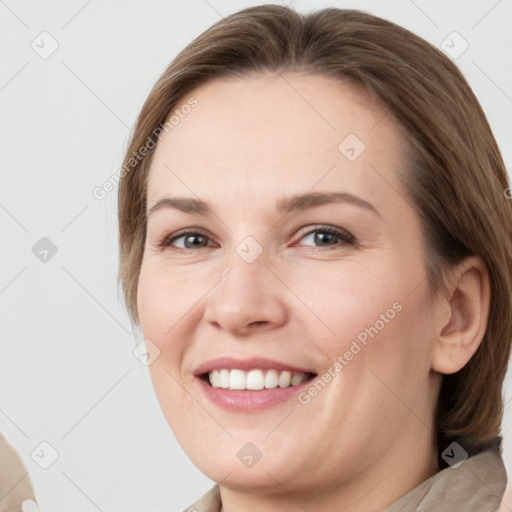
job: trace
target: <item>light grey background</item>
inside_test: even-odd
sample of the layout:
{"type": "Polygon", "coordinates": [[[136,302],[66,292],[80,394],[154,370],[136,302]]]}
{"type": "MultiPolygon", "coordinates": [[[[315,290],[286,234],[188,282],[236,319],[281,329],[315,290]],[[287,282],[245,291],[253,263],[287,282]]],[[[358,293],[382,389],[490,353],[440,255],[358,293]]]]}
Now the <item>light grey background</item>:
{"type": "MultiPolygon", "coordinates": [[[[258,2],[224,0],[158,1],[77,0],[53,2],[0,0],[0,36],[4,59],[0,70],[1,164],[0,217],[2,236],[2,263],[0,267],[1,340],[0,363],[0,430],[19,451],[31,475],[41,511],[174,511],[186,507],[212,485],[188,460],[169,429],[153,393],[147,369],[131,353],[143,337],[133,333],[116,288],[117,256],[116,189],[100,202],[91,193],[120,167],[130,130],[150,88],[173,57],[196,36],[221,17],[258,2]],[[32,248],[45,236],[58,248],[53,258],[44,243],[33,253],[32,248]],[[51,462],[52,452],[44,440],[58,452],[58,459],[46,470],[39,465],[51,462]],[[51,56],[46,55],[57,42],[58,48],[51,56]]],[[[300,11],[329,6],[363,9],[398,23],[438,46],[455,30],[470,44],[457,61],[485,109],[506,161],[511,163],[512,73],[511,65],[512,33],[512,0],[428,1],[423,0],[310,2],[296,0],[292,5],[300,11]]],[[[512,414],[508,408],[504,426],[506,464],[512,470],[512,414]]],[[[460,49],[461,39],[451,44],[460,49]]]]}

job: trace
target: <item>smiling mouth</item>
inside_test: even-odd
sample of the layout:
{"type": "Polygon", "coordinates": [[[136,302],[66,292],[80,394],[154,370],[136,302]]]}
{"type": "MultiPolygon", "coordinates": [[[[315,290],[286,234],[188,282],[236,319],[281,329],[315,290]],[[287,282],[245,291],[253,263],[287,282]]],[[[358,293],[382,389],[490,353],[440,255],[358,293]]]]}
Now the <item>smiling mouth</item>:
{"type": "Polygon", "coordinates": [[[280,371],[273,369],[254,369],[247,371],[239,369],[216,369],[199,376],[213,388],[220,388],[228,390],[245,390],[258,391],[266,389],[287,388],[297,386],[308,380],[313,379],[317,375],[313,373],[286,371],[280,371]]]}

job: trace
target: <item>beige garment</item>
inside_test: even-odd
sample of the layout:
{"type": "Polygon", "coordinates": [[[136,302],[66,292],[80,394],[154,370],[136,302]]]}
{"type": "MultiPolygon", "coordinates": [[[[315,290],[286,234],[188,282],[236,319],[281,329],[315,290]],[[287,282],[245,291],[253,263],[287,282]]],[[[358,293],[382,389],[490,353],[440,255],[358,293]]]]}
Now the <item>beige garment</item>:
{"type": "MultiPolygon", "coordinates": [[[[507,479],[506,471],[500,455],[494,451],[489,450],[467,458],[457,469],[449,467],[439,472],[419,485],[390,506],[383,512],[496,512],[500,505],[506,487],[507,479]]],[[[214,486],[194,504],[184,510],[184,512],[220,512],[221,508],[220,490],[218,486],[214,486]]]]}
{"type": "Polygon", "coordinates": [[[21,459],[18,454],[0,432],[0,512],[22,512],[22,504],[25,500],[25,505],[23,510],[36,510],[37,506],[34,501],[30,502],[30,500],[35,500],[34,494],[29,475],[21,459]]]}

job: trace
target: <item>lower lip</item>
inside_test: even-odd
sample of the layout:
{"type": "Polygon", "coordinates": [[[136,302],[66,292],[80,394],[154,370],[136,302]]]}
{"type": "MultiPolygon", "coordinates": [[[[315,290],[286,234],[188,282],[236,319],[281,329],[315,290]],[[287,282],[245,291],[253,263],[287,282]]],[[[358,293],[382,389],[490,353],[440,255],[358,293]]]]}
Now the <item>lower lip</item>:
{"type": "Polygon", "coordinates": [[[222,388],[215,388],[198,376],[199,383],[207,397],[214,403],[224,409],[246,411],[264,409],[289,400],[296,396],[301,390],[309,385],[313,379],[309,379],[298,385],[285,388],[264,389],[259,391],[253,390],[230,390],[222,388]]]}

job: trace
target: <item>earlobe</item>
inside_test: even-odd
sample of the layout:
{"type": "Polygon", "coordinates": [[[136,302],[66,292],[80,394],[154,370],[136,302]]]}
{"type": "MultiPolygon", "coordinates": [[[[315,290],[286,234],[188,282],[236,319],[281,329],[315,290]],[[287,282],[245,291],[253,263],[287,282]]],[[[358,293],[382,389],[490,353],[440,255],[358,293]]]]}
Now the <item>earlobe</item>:
{"type": "Polygon", "coordinates": [[[480,257],[472,256],[457,264],[450,272],[448,283],[448,295],[441,297],[437,306],[441,314],[436,315],[437,321],[433,352],[432,368],[439,373],[450,374],[457,372],[465,366],[477,350],[484,336],[486,330],[490,304],[490,287],[489,276],[486,265],[480,257]]]}

